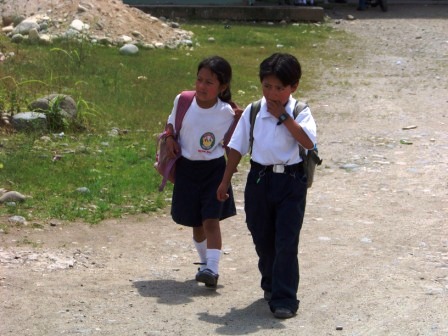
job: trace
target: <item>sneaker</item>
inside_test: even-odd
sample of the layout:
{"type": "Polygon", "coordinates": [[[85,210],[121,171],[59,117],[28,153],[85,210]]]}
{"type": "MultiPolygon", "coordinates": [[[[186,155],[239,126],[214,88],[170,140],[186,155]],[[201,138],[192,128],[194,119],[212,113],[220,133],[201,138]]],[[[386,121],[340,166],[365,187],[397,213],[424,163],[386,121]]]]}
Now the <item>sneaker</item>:
{"type": "Polygon", "coordinates": [[[286,308],[279,307],[274,310],[274,317],[281,319],[285,319],[292,318],[295,314],[290,309],[286,308]]]}
{"type": "Polygon", "coordinates": [[[272,293],[268,291],[265,290],[264,293],[264,298],[266,301],[270,301],[272,297],[272,293]]]}
{"type": "Polygon", "coordinates": [[[211,270],[208,268],[198,272],[196,275],[196,281],[204,283],[206,287],[212,288],[216,288],[219,276],[220,275],[216,274],[211,270]]]}

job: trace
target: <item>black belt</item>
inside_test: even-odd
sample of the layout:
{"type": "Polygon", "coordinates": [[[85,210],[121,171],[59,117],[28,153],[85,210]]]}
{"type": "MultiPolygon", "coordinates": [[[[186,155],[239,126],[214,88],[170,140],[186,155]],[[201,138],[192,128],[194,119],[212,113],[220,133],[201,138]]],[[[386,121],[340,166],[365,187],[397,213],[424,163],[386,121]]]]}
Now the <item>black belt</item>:
{"type": "Polygon", "coordinates": [[[296,164],[290,165],[262,165],[250,159],[251,167],[258,170],[263,170],[267,172],[282,173],[286,173],[288,174],[293,173],[299,171],[303,169],[303,163],[301,162],[296,164]]]}

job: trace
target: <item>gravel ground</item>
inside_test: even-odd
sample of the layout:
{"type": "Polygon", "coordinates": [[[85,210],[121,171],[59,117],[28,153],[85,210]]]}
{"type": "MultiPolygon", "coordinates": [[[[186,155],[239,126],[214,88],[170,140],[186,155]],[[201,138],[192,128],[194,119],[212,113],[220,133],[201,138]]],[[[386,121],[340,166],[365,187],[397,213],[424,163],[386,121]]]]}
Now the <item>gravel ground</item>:
{"type": "Polygon", "coordinates": [[[307,211],[300,244],[301,281],[299,291],[301,303],[297,317],[285,321],[273,319],[259,287],[257,261],[252,242],[244,223],[243,198],[245,166],[234,182],[239,215],[222,222],[224,248],[219,286],[216,291],[207,290],[194,281],[196,255],[191,240],[191,232],[173,224],[167,210],[158,214],[109,220],[93,227],[79,223],[46,224],[42,229],[14,228],[7,234],[0,234],[0,335],[248,335],[448,335],[448,205],[448,110],[448,62],[448,6],[393,5],[387,14],[375,9],[357,13],[353,6],[338,6],[328,12],[329,24],[352,35],[351,39],[340,41],[330,40],[324,45],[317,45],[318,52],[335,55],[327,63],[316,57],[314,64],[322,68],[320,77],[311,79],[316,88],[307,96],[318,122],[320,153],[325,163],[317,170],[315,183],[309,192],[307,211]],[[348,14],[355,15],[356,20],[345,20],[348,14]]]}

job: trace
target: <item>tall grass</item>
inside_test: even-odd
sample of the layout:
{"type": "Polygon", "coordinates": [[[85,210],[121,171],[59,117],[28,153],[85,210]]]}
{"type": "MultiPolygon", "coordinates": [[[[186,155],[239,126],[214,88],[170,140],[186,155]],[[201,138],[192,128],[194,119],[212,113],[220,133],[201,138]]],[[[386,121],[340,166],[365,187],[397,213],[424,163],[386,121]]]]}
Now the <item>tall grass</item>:
{"type": "Polygon", "coordinates": [[[171,109],[175,95],[182,90],[194,88],[197,65],[203,57],[215,54],[225,57],[232,65],[234,73],[232,84],[233,98],[241,107],[260,97],[258,66],[262,59],[277,51],[294,53],[303,64],[302,93],[308,90],[315,75],[312,65],[318,51],[313,45],[325,43],[326,39],[336,34],[328,26],[311,24],[289,25],[233,24],[229,27],[219,23],[200,22],[185,24],[182,29],[194,31],[194,46],[175,49],[141,50],[136,56],[121,56],[116,48],[109,48],[80,43],[68,42],[50,46],[12,46],[3,40],[2,45],[16,49],[16,56],[0,67],[0,102],[3,110],[15,113],[25,110],[32,100],[51,93],[69,94],[77,101],[85,131],[53,134],[2,134],[0,140],[0,188],[18,191],[30,197],[24,203],[0,205],[0,226],[11,215],[22,215],[29,221],[38,222],[53,218],[68,220],[81,220],[94,223],[106,218],[153,211],[164,207],[171,192],[171,185],[162,194],[156,190],[161,179],[153,168],[155,145],[155,134],[161,130],[171,109]],[[80,187],[88,188],[88,192],[79,192],[80,187]],[[115,135],[109,134],[115,128],[115,135]]]}

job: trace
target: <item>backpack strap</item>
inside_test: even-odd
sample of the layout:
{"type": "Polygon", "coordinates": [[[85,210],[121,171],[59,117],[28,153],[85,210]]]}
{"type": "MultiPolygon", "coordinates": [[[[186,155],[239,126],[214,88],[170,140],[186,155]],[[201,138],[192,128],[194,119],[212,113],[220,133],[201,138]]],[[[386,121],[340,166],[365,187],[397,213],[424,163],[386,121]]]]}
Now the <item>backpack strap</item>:
{"type": "Polygon", "coordinates": [[[182,124],[183,119],[195,96],[196,92],[194,91],[182,91],[178,100],[176,112],[175,123],[175,132],[176,137],[177,137],[180,131],[182,124]]]}
{"type": "MultiPolygon", "coordinates": [[[[181,128],[183,119],[193,100],[195,96],[195,91],[182,91],[178,100],[176,111],[175,122],[175,139],[177,139],[181,128]]],[[[174,165],[177,160],[181,155],[179,152],[178,155],[167,163],[164,169],[162,176],[163,176],[162,181],[159,187],[159,191],[163,190],[168,180],[171,171],[174,165]]],[[[163,135],[159,135],[159,143],[162,139],[163,135]]]]}
{"type": "Polygon", "coordinates": [[[302,101],[296,101],[296,102],[293,113],[294,117],[294,120],[297,117],[299,113],[303,111],[304,109],[308,107],[308,104],[302,101]]]}
{"type": "Polygon", "coordinates": [[[231,101],[229,103],[232,108],[234,112],[234,116],[233,121],[229,128],[225,134],[223,140],[223,146],[225,147],[227,154],[228,152],[228,145],[240,118],[243,111],[235,102],[231,101]]]}
{"type": "Polygon", "coordinates": [[[249,136],[250,148],[250,153],[252,153],[252,148],[254,139],[253,134],[254,127],[256,116],[258,113],[260,109],[261,105],[261,99],[257,101],[256,101],[251,104],[250,117],[250,132],[249,136]]]}
{"type": "MultiPolygon", "coordinates": [[[[256,116],[260,109],[261,105],[261,99],[257,101],[256,101],[251,104],[250,117],[250,132],[249,136],[250,148],[250,152],[252,152],[253,141],[254,139],[253,135],[254,125],[256,118],[256,116]]],[[[308,104],[302,101],[296,101],[293,112],[294,120],[298,115],[298,114],[308,107],[308,104]]],[[[299,147],[303,148],[302,146],[299,147]]]]}

